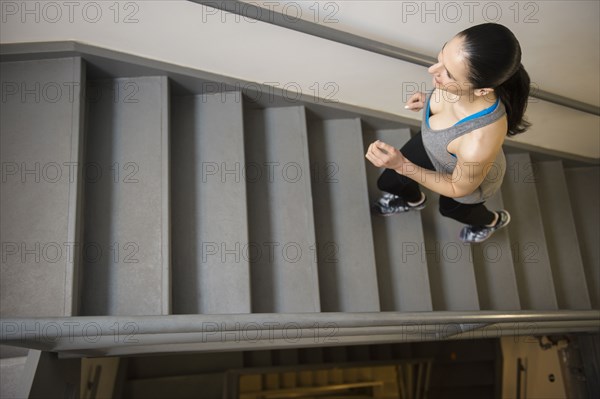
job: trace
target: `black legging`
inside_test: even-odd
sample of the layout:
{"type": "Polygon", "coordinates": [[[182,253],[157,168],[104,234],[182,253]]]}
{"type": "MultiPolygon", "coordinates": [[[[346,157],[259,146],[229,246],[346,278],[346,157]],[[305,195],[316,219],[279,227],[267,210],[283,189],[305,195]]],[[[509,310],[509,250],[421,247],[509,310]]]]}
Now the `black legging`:
{"type": "MultiPolygon", "coordinates": [[[[484,206],[484,202],[473,204],[466,204],[460,203],[449,197],[440,195],[439,200],[439,210],[442,215],[453,219],[465,224],[477,226],[489,225],[494,221],[495,215],[484,206]]],[[[405,176],[398,173],[392,169],[386,169],[381,175],[377,182],[378,188],[383,191],[400,196],[405,200],[409,202],[418,202],[421,198],[421,191],[417,182],[405,176]]],[[[403,155],[414,164],[423,168],[434,171],[435,169],[424,148],[421,133],[421,132],[411,138],[400,150],[403,155]]]]}

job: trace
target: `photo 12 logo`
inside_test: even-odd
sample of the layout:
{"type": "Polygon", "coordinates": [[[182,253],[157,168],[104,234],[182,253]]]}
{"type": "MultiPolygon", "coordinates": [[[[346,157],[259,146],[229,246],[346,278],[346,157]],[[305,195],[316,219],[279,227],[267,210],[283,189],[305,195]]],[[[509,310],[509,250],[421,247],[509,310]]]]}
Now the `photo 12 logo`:
{"type": "Polygon", "coordinates": [[[338,262],[339,247],[336,243],[331,241],[323,242],[303,243],[291,242],[206,242],[203,241],[199,246],[201,250],[201,263],[217,264],[246,262],[267,264],[282,263],[318,262],[317,261],[332,263],[338,262]]]}
{"type": "Polygon", "coordinates": [[[499,22],[503,20],[510,21],[517,23],[537,23],[540,21],[534,17],[538,14],[540,7],[538,2],[528,2],[506,1],[497,2],[493,1],[466,1],[462,2],[446,1],[422,1],[418,2],[402,1],[402,23],[418,21],[422,23],[451,23],[466,22],[473,23],[477,20],[482,19],[486,22],[499,22]]]}
{"type": "Polygon", "coordinates": [[[140,169],[139,164],[135,162],[114,162],[111,164],[105,165],[95,162],[77,163],[79,162],[38,162],[9,161],[5,162],[0,162],[0,178],[2,183],[40,184],[46,184],[65,183],[72,184],[78,181],[76,178],[80,175],[85,183],[98,183],[104,181],[115,184],[119,183],[132,184],[136,184],[140,182],[138,174],[140,169]]]}
{"type": "Polygon", "coordinates": [[[295,23],[302,20],[315,23],[329,24],[338,23],[339,21],[336,17],[340,8],[337,2],[329,1],[325,2],[321,1],[273,1],[253,2],[223,0],[225,1],[211,1],[203,2],[202,17],[202,22],[218,21],[222,23],[232,22],[237,23],[244,21],[250,23],[255,23],[260,20],[260,21],[272,23],[276,21],[278,16],[288,23],[295,23]]]}
{"type": "MultiPolygon", "coordinates": [[[[60,103],[67,103],[72,104],[81,101],[83,91],[80,82],[76,81],[2,81],[1,88],[1,99],[2,103],[13,103],[17,102],[26,103],[47,103],[51,104],[60,103]]],[[[85,90],[85,100],[90,103],[95,103],[106,100],[116,103],[139,103],[138,93],[140,92],[140,87],[136,81],[120,80],[108,83],[90,83],[85,90]]]]}
{"type": "Polygon", "coordinates": [[[14,1],[2,1],[0,5],[1,19],[2,23],[48,23],[53,24],[66,22],[71,23],[97,23],[105,21],[116,23],[139,23],[139,15],[140,7],[138,2],[125,1],[14,1]]]}
{"type": "Polygon", "coordinates": [[[245,323],[241,323],[237,322],[231,326],[226,323],[208,322],[203,322],[201,328],[201,340],[203,343],[210,342],[231,342],[257,344],[263,342],[276,343],[274,342],[283,341],[287,343],[296,343],[303,341],[314,343],[333,343],[338,341],[339,326],[335,323],[331,322],[321,323],[317,322],[310,326],[302,326],[298,323],[292,321],[283,323],[272,321],[259,323],[255,322],[245,323]]]}
{"type": "Polygon", "coordinates": [[[77,242],[46,242],[36,241],[32,242],[18,241],[1,241],[0,250],[2,264],[7,266],[43,264],[52,264],[76,261],[80,259],[87,264],[140,264],[138,256],[140,249],[140,244],[134,241],[117,242],[119,241],[98,243],[93,241],[77,242]]]}
{"type": "Polygon", "coordinates": [[[89,321],[84,323],[76,321],[36,321],[30,322],[2,321],[0,324],[0,340],[18,342],[23,344],[32,342],[44,344],[50,344],[67,343],[72,344],[76,342],[83,343],[97,343],[104,339],[116,344],[135,344],[139,343],[139,327],[137,323],[133,321],[117,322],[108,325],[94,321],[89,321]]]}

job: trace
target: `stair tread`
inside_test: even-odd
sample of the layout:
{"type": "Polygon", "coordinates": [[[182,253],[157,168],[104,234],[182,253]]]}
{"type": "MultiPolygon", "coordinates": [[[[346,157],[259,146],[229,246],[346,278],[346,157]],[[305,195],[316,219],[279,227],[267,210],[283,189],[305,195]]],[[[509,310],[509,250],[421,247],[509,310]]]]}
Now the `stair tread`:
{"type": "Polygon", "coordinates": [[[581,253],[592,309],[600,309],[600,255],[598,251],[598,243],[600,239],[600,227],[598,223],[600,196],[598,190],[598,181],[600,181],[600,167],[587,167],[583,168],[570,168],[565,170],[572,211],[576,226],[577,236],[581,253]]]}
{"type": "Polygon", "coordinates": [[[103,174],[99,179],[86,179],[85,187],[84,234],[86,247],[99,248],[99,255],[83,257],[82,315],[160,315],[169,313],[168,295],[165,295],[170,283],[165,275],[169,267],[166,227],[169,223],[167,191],[168,187],[168,107],[169,103],[168,80],[164,75],[147,77],[111,79],[89,83],[88,96],[86,163],[99,165],[103,174]]]}
{"type": "Polygon", "coordinates": [[[309,142],[312,170],[312,186],[317,243],[318,267],[322,311],[341,311],[346,312],[379,311],[379,301],[373,239],[371,226],[363,148],[362,131],[359,119],[340,119],[336,120],[312,120],[309,126],[309,142]]]}
{"type": "Polygon", "coordinates": [[[590,309],[590,302],[576,229],[566,180],[562,163],[562,161],[538,162],[534,171],[536,175],[536,187],[541,200],[539,204],[543,219],[545,236],[548,244],[548,249],[554,280],[559,309],[590,309]]]}
{"type": "Polygon", "coordinates": [[[422,211],[423,228],[425,240],[425,247],[432,297],[433,310],[475,311],[480,309],[473,262],[470,245],[460,242],[459,233],[464,225],[452,219],[442,216],[439,212],[439,195],[426,188],[421,187],[428,197],[428,204],[422,211]]]}
{"type": "Polygon", "coordinates": [[[29,349],[15,346],[5,345],[0,345],[0,359],[8,358],[21,357],[25,357],[29,354],[29,349]]]}
{"type": "Polygon", "coordinates": [[[1,185],[2,222],[0,226],[4,259],[2,263],[0,317],[30,317],[71,316],[77,314],[75,256],[82,243],[77,230],[78,192],[81,182],[78,172],[82,170],[79,156],[82,136],[81,115],[84,108],[83,89],[85,82],[85,70],[80,57],[0,63],[3,96],[1,111],[1,154],[3,177],[1,185]],[[14,174],[9,170],[14,165],[14,174]]]}
{"type": "MultiPolygon", "coordinates": [[[[520,310],[521,308],[519,296],[508,231],[504,228],[495,232],[489,239],[482,243],[471,245],[478,292],[481,310],[520,310]]],[[[486,207],[493,211],[504,209],[501,191],[498,191],[494,196],[486,201],[486,207]]]]}
{"type": "Polygon", "coordinates": [[[526,310],[554,310],[558,308],[548,252],[544,231],[532,163],[528,154],[506,154],[507,169],[501,189],[504,203],[511,216],[511,222],[507,227],[511,242],[511,248],[522,308],[526,310]]]}
{"type": "Polygon", "coordinates": [[[5,398],[15,398],[22,397],[23,386],[24,386],[23,380],[25,375],[27,356],[22,356],[20,357],[0,358],[0,397],[5,398]]]}
{"type": "Polygon", "coordinates": [[[172,104],[172,201],[173,225],[172,229],[173,261],[173,312],[184,314],[195,313],[216,314],[249,313],[251,309],[250,278],[248,249],[248,219],[246,202],[246,184],[243,173],[244,159],[244,138],[243,115],[240,92],[218,93],[174,98],[172,104]]]}
{"type": "MultiPolygon", "coordinates": [[[[410,212],[405,214],[388,217],[372,216],[372,223],[381,307],[381,311],[432,311],[432,305],[425,251],[421,212],[410,212]]],[[[379,139],[400,149],[410,138],[410,129],[386,129],[375,131],[368,131],[363,134],[364,138],[365,154],[371,142],[379,139]]],[[[377,169],[366,159],[370,205],[382,195],[382,191],[377,187],[377,180],[384,169],[377,169]]]]}
{"type": "Polygon", "coordinates": [[[245,112],[246,132],[245,144],[247,167],[247,182],[250,242],[254,245],[250,258],[251,268],[252,312],[320,312],[317,268],[314,253],[315,235],[312,200],[306,123],[304,107],[284,107],[261,110],[249,110],[245,112]]]}

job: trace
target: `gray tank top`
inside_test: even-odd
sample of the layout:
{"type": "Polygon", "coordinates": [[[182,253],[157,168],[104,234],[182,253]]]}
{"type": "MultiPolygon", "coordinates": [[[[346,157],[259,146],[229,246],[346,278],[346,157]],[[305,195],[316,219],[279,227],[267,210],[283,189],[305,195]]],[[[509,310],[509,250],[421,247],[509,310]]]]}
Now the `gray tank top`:
{"type": "MultiPolygon", "coordinates": [[[[435,89],[426,95],[425,105],[423,109],[423,116],[421,126],[421,130],[424,147],[436,171],[452,175],[458,159],[447,151],[448,144],[455,139],[474,130],[490,124],[494,122],[506,114],[506,109],[501,100],[491,107],[461,120],[449,128],[437,130],[433,130],[428,126],[429,108],[429,101],[435,89]]],[[[453,198],[458,202],[468,204],[484,202],[495,194],[501,187],[506,168],[506,160],[502,148],[498,153],[495,161],[485,168],[489,171],[480,186],[472,193],[463,197],[453,198]]]]}

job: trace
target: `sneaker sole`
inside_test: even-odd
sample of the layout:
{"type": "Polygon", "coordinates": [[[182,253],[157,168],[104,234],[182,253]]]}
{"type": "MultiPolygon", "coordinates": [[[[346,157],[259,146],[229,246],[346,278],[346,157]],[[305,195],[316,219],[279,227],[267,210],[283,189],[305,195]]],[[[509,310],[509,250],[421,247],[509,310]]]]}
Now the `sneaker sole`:
{"type": "Polygon", "coordinates": [[[399,215],[407,213],[413,211],[419,211],[425,208],[426,207],[423,207],[419,208],[415,208],[400,212],[396,212],[388,213],[383,214],[378,211],[377,210],[372,208],[372,214],[373,212],[376,216],[389,217],[395,215],[399,215]]]}
{"type": "Polygon", "coordinates": [[[462,228],[459,234],[459,239],[464,243],[476,243],[476,244],[484,242],[490,238],[495,232],[501,229],[506,227],[510,222],[511,220],[511,214],[505,211],[504,213],[507,215],[507,220],[505,224],[499,227],[492,231],[492,233],[486,238],[482,240],[478,241],[472,241],[464,240],[462,236],[462,228]]]}
{"type": "Polygon", "coordinates": [[[505,227],[509,224],[511,220],[511,216],[510,213],[509,213],[505,211],[504,213],[507,215],[507,219],[506,223],[497,229],[495,230],[498,230],[505,227]]]}

